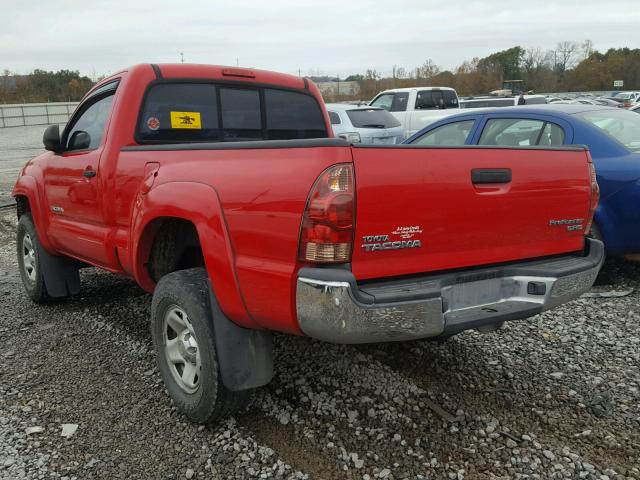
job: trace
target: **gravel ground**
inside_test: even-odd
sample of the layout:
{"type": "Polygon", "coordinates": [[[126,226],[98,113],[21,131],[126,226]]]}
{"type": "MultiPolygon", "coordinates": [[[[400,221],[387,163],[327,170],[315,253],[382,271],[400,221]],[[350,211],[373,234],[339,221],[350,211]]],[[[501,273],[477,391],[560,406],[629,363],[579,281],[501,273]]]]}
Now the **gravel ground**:
{"type": "Polygon", "coordinates": [[[467,332],[442,343],[427,341],[365,346],[335,346],[301,338],[275,336],[276,376],[270,385],[260,390],[248,409],[219,427],[205,427],[189,424],[175,410],[156,371],[148,326],[150,296],[126,279],[91,269],[82,271],[83,292],[75,299],[43,306],[32,304],[23,292],[15,259],[15,213],[0,210],[0,472],[0,479],[31,478],[103,479],[264,478],[364,479],[385,478],[505,479],[532,478],[640,479],[640,264],[610,263],[604,277],[613,283],[596,287],[594,291],[631,291],[629,295],[616,298],[583,298],[532,319],[511,323],[492,335],[467,332]]]}

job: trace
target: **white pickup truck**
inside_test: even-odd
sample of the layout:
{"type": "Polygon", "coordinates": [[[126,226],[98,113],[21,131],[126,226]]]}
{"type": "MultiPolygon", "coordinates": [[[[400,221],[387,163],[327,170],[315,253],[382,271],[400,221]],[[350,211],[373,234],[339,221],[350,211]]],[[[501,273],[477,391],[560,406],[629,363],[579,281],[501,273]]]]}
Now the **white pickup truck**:
{"type": "Polygon", "coordinates": [[[393,114],[402,124],[404,137],[406,139],[426,126],[451,114],[459,112],[459,102],[457,93],[454,89],[447,87],[412,87],[386,90],[376,95],[369,105],[376,107],[383,108],[393,114]]]}

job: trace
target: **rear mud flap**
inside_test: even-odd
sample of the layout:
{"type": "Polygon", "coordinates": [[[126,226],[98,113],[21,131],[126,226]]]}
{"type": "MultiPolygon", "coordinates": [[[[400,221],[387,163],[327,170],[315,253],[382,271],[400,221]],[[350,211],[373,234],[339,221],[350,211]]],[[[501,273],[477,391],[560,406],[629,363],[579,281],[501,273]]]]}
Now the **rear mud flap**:
{"type": "Polygon", "coordinates": [[[265,385],[270,382],[273,376],[273,354],[272,337],[269,331],[249,329],[238,326],[225,316],[220,307],[209,283],[209,294],[213,316],[213,322],[219,366],[223,382],[226,388],[233,391],[247,390],[265,385]]]}

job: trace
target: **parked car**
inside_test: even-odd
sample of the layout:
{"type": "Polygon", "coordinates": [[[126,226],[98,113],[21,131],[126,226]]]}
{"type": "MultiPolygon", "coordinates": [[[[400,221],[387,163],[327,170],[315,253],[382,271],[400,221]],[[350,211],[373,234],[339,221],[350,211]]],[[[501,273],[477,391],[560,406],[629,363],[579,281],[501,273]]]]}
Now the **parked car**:
{"type": "Polygon", "coordinates": [[[363,107],[356,107],[346,104],[325,104],[335,137],[343,138],[351,143],[374,144],[393,144],[400,143],[404,140],[403,129],[399,121],[390,113],[384,109],[367,106],[363,107]]]}
{"type": "Polygon", "coordinates": [[[640,253],[640,208],[635,207],[640,204],[640,116],[623,109],[573,104],[569,105],[552,104],[547,106],[515,107],[507,112],[503,109],[488,109],[451,116],[427,127],[406,141],[406,144],[444,146],[481,145],[520,147],[583,144],[588,146],[594,163],[601,192],[601,200],[595,215],[595,235],[604,240],[608,254],[615,256],[640,253]]]}
{"type": "Polygon", "coordinates": [[[596,104],[604,106],[615,107],[621,107],[622,105],[618,102],[609,98],[603,97],[598,97],[593,100],[596,104]]]}
{"type": "Polygon", "coordinates": [[[80,289],[79,267],[94,266],[129,277],[153,295],[150,324],[158,369],[177,408],[195,422],[215,422],[244,405],[251,390],[269,382],[273,374],[271,330],[337,343],[369,343],[449,336],[469,328],[498,329],[504,321],[526,318],[575,298],[590,288],[603,262],[603,243],[584,237],[597,204],[598,190],[588,151],[581,146],[541,150],[522,148],[405,148],[395,145],[359,146],[334,138],[319,90],[308,79],[258,70],[187,64],[146,65],[131,67],[98,83],[83,99],[60,136],[58,125],[48,127],[42,139],[47,151],[26,163],[12,192],[17,204],[17,261],[26,293],[36,303],[77,294],[80,289]]]}
{"type": "Polygon", "coordinates": [[[422,128],[431,123],[458,111],[459,105],[458,95],[454,89],[446,87],[417,87],[415,88],[402,88],[383,91],[376,96],[369,104],[370,106],[382,108],[393,114],[400,122],[403,128],[405,138],[407,138],[422,128]]]}
{"type": "Polygon", "coordinates": [[[636,104],[630,108],[630,111],[638,113],[640,113],[640,103],[638,103],[636,104]]]}
{"type": "Polygon", "coordinates": [[[612,96],[611,99],[620,103],[623,108],[629,108],[633,103],[637,102],[640,98],[640,92],[634,92],[628,91],[630,92],[619,92],[612,96]]]}
{"type": "Polygon", "coordinates": [[[545,104],[548,103],[546,97],[542,95],[521,95],[517,96],[494,96],[472,97],[465,98],[460,100],[460,108],[476,108],[499,107],[505,107],[523,105],[545,104]]]}

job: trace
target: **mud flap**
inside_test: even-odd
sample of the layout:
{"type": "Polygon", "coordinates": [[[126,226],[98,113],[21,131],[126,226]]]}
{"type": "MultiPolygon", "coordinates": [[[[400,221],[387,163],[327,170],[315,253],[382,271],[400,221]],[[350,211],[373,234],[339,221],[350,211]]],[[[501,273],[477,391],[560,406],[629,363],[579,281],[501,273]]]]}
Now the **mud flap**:
{"type": "Polygon", "coordinates": [[[271,333],[267,331],[243,328],[232,322],[222,311],[213,292],[209,281],[209,295],[213,317],[213,322],[219,367],[223,383],[228,390],[235,391],[245,390],[262,386],[270,382],[273,376],[273,350],[271,333]]]}
{"type": "Polygon", "coordinates": [[[68,259],[63,257],[51,255],[42,248],[40,248],[39,255],[44,282],[47,292],[50,297],[57,298],[66,297],[70,295],[77,295],[80,291],[80,287],[79,268],[68,259]]]}

